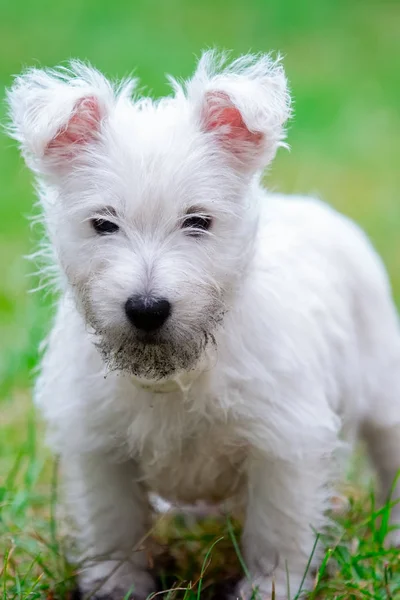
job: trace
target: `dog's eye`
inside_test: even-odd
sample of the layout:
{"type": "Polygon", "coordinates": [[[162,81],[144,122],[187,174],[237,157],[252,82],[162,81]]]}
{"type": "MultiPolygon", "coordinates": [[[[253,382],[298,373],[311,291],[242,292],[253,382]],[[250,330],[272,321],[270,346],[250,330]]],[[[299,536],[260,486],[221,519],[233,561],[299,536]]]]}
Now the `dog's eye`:
{"type": "Polygon", "coordinates": [[[208,231],[210,228],[212,223],[212,219],[210,216],[195,214],[193,215],[188,215],[182,222],[181,227],[188,230],[188,233],[193,236],[200,235],[204,231],[208,231]]]}
{"type": "Polygon", "coordinates": [[[119,230],[119,226],[115,223],[102,218],[98,218],[91,221],[93,227],[96,232],[101,235],[107,235],[115,233],[119,230]]]}

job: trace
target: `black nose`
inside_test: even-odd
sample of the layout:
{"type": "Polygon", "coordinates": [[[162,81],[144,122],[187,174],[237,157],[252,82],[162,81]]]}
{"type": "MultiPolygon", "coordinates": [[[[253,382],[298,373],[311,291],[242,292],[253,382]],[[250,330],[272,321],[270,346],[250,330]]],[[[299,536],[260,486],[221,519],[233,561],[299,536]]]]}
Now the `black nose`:
{"type": "Polygon", "coordinates": [[[131,323],[138,329],[148,332],[154,331],[160,328],[167,319],[171,311],[171,306],[167,299],[135,296],[134,296],[127,300],[125,307],[126,314],[131,323]]]}

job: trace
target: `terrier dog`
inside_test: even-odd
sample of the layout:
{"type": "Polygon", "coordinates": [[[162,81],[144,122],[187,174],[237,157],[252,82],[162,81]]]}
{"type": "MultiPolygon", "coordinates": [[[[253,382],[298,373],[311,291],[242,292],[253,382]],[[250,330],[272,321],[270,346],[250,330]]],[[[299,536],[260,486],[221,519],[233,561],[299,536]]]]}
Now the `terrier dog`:
{"type": "MultiPolygon", "coordinates": [[[[242,548],[250,576],[238,584],[237,597],[250,600],[257,589],[261,598],[270,597],[273,579],[277,598],[286,599],[298,591],[315,541],[315,533],[326,526],[338,449],[358,437],[365,439],[380,479],[382,499],[400,496],[400,485],[393,485],[400,462],[400,340],[398,322],[384,268],[364,234],[351,222],[317,200],[268,194],[261,186],[261,174],[284,141],[284,125],[290,114],[290,98],[282,65],[267,55],[242,57],[230,64],[214,52],[204,53],[192,78],[182,84],[171,78],[172,95],[158,100],[133,95],[134,79],[113,85],[92,67],[73,61],[69,69],[29,70],[16,79],[8,94],[11,119],[10,132],[36,176],[45,224],[59,274],[60,298],[53,328],[48,339],[36,388],[36,401],[47,419],[51,445],[61,458],[67,501],[77,527],[77,542],[83,557],[93,559],[80,576],[81,591],[116,600],[131,592],[136,600],[144,599],[155,589],[141,544],[150,524],[149,494],[154,493],[173,503],[194,504],[199,501],[245,510],[242,548]]],[[[392,508],[392,525],[400,525],[400,507],[392,508]]],[[[393,527],[391,543],[400,542],[400,533],[393,527]]]]}

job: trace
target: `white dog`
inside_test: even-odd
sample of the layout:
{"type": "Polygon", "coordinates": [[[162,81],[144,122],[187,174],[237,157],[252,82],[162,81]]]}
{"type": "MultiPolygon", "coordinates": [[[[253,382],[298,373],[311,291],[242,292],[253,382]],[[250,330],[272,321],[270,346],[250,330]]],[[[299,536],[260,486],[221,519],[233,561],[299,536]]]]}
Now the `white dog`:
{"type": "MultiPolygon", "coordinates": [[[[336,452],[343,443],[360,435],[366,440],[381,481],[382,499],[388,496],[400,463],[400,339],[397,318],[384,268],[365,236],[354,224],[314,199],[271,196],[260,185],[261,170],[272,160],[284,137],[284,124],[290,113],[290,100],[283,68],[267,56],[245,56],[228,66],[214,53],[204,54],[192,79],[182,84],[171,79],[173,94],[156,102],[146,97],[132,99],[133,80],[114,86],[93,68],[74,62],[69,70],[45,71],[33,69],[18,77],[8,95],[13,134],[28,164],[37,176],[44,219],[60,274],[61,297],[36,388],[36,399],[48,423],[52,446],[61,457],[70,509],[79,531],[78,542],[83,555],[94,559],[80,577],[80,588],[101,598],[120,599],[133,588],[133,598],[142,600],[155,589],[141,545],[150,524],[149,492],[155,493],[171,502],[190,504],[201,501],[245,508],[243,552],[252,579],[240,582],[236,596],[249,600],[254,586],[262,599],[270,596],[272,578],[279,598],[296,595],[318,532],[326,525],[336,452]]],[[[393,525],[400,524],[400,508],[392,510],[393,525]]],[[[400,542],[400,532],[393,530],[391,543],[400,542]]]]}

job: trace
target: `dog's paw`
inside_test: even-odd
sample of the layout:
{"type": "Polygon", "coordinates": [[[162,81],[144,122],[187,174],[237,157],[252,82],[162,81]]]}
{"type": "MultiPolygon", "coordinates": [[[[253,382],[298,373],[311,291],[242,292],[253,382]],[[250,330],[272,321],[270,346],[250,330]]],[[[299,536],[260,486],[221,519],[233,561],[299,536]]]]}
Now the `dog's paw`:
{"type": "MultiPolygon", "coordinates": [[[[292,583],[294,592],[292,590],[289,598],[288,593],[288,586],[286,573],[278,571],[272,577],[260,576],[253,578],[251,582],[247,579],[243,579],[237,586],[234,595],[228,600],[270,600],[273,598],[276,600],[289,600],[296,595],[300,584],[296,585],[298,578],[291,579],[290,584],[290,591],[292,588],[292,583]]],[[[300,597],[304,597],[301,593],[300,597]]]]}
{"type": "Polygon", "coordinates": [[[274,595],[275,589],[272,580],[268,578],[258,578],[252,582],[251,582],[246,579],[241,581],[238,585],[233,595],[230,600],[270,600],[273,596],[277,600],[286,600],[286,597],[274,595]]]}
{"type": "Polygon", "coordinates": [[[134,575],[127,581],[126,573],[119,582],[118,578],[112,577],[108,580],[96,580],[80,582],[79,590],[73,598],[73,600],[85,600],[90,598],[90,600],[125,600],[129,597],[129,600],[145,600],[155,591],[156,587],[153,579],[147,571],[136,571],[134,575]]]}

